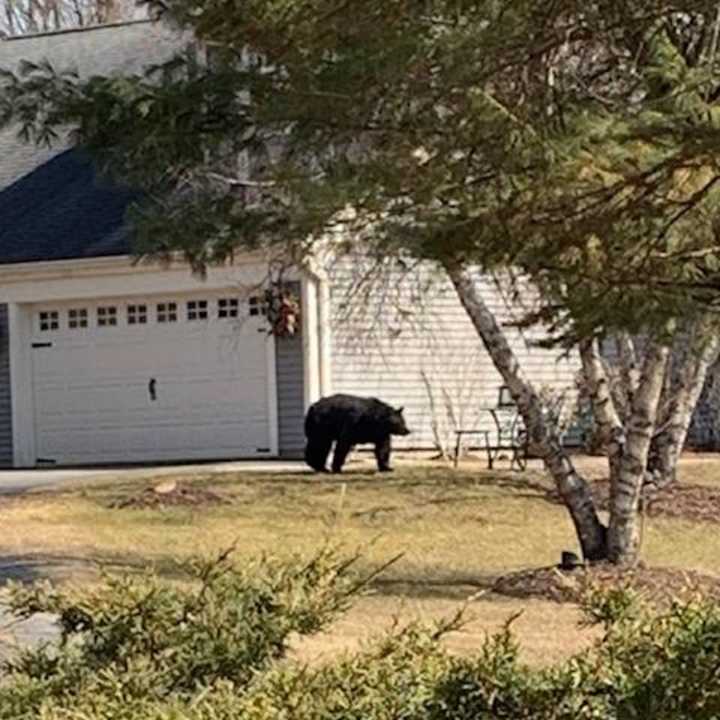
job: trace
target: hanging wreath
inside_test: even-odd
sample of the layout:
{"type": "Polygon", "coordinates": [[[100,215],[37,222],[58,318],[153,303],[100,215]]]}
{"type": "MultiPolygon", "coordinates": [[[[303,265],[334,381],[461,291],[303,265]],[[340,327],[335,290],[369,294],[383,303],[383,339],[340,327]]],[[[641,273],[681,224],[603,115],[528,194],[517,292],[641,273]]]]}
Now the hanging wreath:
{"type": "Polygon", "coordinates": [[[300,299],[294,294],[286,290],[266,290],[265,298],[267,313],[267,318],[270,325],[270,332],[277,337],[293,337],[300,329],[300,299]]]}

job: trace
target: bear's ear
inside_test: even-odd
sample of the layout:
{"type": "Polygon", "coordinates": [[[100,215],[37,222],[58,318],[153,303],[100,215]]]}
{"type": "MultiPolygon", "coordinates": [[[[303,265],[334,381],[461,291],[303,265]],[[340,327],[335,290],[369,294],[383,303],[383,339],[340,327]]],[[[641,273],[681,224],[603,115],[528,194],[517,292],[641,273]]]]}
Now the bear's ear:
{"type": "Polygon", "coordinates": [[[400,406],[402,407],[397,408],[396,412],[399,414],[402,414],[404,409],[404,406],[400,406]]]}

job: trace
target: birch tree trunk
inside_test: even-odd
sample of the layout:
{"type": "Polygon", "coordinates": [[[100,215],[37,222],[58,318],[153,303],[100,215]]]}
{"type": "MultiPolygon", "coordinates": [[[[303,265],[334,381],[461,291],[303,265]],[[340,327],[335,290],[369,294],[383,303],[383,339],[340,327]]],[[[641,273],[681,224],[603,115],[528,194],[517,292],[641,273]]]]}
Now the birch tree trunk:
{"type": "Polygon", "coordinates": [[[615,563],[632,563],[637,559],[639,548],[639,508],[645,478],[650,447],[657,419],[657,414],[670,350],[667,345],[652,341],[648,346],[627,422],[623,448],[618,461],[610,464],[611,499],[608,533],[608,559],[615,563]]]}
{"type": "Polygon", "coordinates": [[[711,324],[701,320],[695,328],[690,339],[690,351],[685,354],[680,372],[671,381],[663,412],[658,423],[661,429],[653,438],[648,465],[648,471],[654,483],[659,487],[664,487],[676,480],[677,465],[686,440],[689,427],[710,367],[714,364],[720,353],[720,340],[711,324]]]}
{"type": "Polygon", "coordinates": [[[621,332],[615,338],[615,344],[618,360],[620,381],[617,385],[617,395],[621,398],[620,411],[621,419],[626,420],[630,413],[634,396],[637,390],[640,375],[637,350],[634,339],[626,332],[621,332]]]}
{"type": "Polygon", "coordinates": [[[619,467],[625,444],[625,432],[623,421],[618,412],[602,358],[598,342],[594,338],[581,343],[579,348],[585,380],[589,390],[596,430],[603,447],[607,453],[611,472],[619,467]]]}
{"type": "Polygon", "coordinates": [[[517,359],[502,330],[484,301],[475,281],[476,275],[463,267],[447,264],[446,269],[459,297],[494,364],[509,389],[525,423],[532,452],[542,459],[568,509],[574,524],[584,558],[590,562],[607,559],[607,530],[598,517],[588,484],[576,471],[572,462],[564,450],[555,427],[547,419],[541,398],[524,375],[517,359]]]}
{"type": "Polygon", "coordinates": [[[657,420],[659,402],[664,383],[670,347],[659,343],[650,343],[647,347],[642,368],[639,372],[635,370],[635,352],[631,344],[624,343],[624,386],[627,382],[622,401],[622,416],[618,412],[597,341],[588,340],[580,344],[580,353],[585,377],[591,396],[595,421],[608,456],[610,480],[610,517],[608,529],[608,559],[615,563],[631,563],[636,560],[639,549],[639,507],[646,476],[649,450],[657,420]]]}

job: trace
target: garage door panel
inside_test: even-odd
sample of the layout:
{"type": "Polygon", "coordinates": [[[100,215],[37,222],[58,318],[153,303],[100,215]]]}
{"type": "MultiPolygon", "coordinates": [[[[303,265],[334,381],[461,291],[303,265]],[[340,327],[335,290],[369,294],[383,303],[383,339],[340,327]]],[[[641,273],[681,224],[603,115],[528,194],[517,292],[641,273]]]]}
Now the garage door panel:
{"type": "Polygon", "coordinates": [[[92,463],[126,461],[256,456],[269,453],[270,437],[268,404],[270,391],[267,358],[269,338],[263,330],[264,320],[252,317],[243,322],[210,316],[203,322],[183,322],[184,299],[177,298],[177,322],[157,324],[151,310],[161,299],[139,299],[97,301],[118,308],[116,327],[93,327],[94,307],[88,307],[88,327],[72,330],[63,322],[71,305],[51,308],[58,315],[58,327],[49,332],[35,332],[33,362],[37,457],[62,463],[92,463]],[[127,325],[126,305],[141,303],[149,307],[147,324],[127,325]]]}
{"type": "Polygon", "coordinates": [[[142,398],[139,387],[136,393],[130,392],[127,386],[115,385],[99,388],[93,388],[68,384],[61,387],[42,386],[37,394],[38,398],[36,409],[42,416],[42,425],[52,418],[58,418],[78,416],[86,416],[90,417],[106,415],[115,416],[120,424],[124,424],[123,419],[130,411],[141,416],[148,413],[147,390],[142,398]]]}

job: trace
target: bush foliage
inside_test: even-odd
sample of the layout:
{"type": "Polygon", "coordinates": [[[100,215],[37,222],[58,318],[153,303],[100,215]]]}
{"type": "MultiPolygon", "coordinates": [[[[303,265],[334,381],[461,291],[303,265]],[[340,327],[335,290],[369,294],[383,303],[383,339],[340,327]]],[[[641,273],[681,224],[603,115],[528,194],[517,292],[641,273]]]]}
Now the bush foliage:
{"type": "Polygon", "coordinates": [[[343,612],[364,583],[353,570],[353,563],[325,550],[310,560],[281,563],[266,559],[240,568],[227,557],[194,566],[194,582],[172,583],[150,575],[106,579],[103,586],[80,595],[46,586],[13,586],[9,593],[12,609],[19,618],[50,611],[59,617],[60,642],[24,651],[5,664],[0,690],[1,720],[437,720],[623,718],[683,719],[720,717],[720,607],[702,598],[678,601],[662,611],[645,606],[640,597],[624,590],[590,592],[585,602],[586,622],[602,624],[604,634],[591,650],[554,667],[534,670],[521,663],[510,623],[484,643],[473,657],[453,657],[438,642],[443,634],[458,627],[461,617],[433,626],[399,626],[360,651],[309,667],[286,657],[292,636],[317,633],[343,612]]]}

